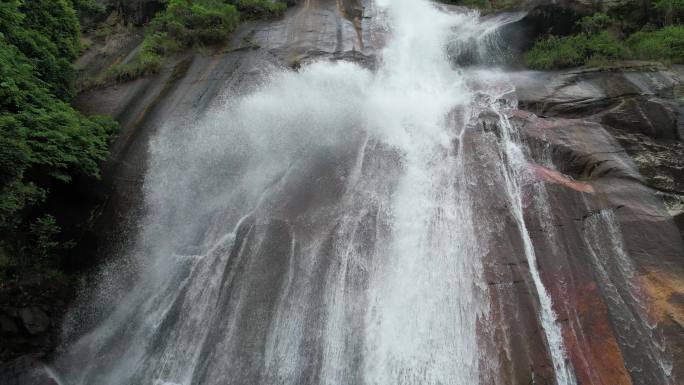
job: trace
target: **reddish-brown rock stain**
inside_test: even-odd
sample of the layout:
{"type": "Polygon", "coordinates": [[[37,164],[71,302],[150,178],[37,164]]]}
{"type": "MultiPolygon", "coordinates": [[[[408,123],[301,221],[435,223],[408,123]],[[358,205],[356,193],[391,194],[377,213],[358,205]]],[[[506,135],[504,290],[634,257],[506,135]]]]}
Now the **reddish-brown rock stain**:
{"type": "Polygon", "coordinates": [[[582,286],[575,293],[575,318],[563,324],[563,336],[567,351],[579,384],[586,385],[632,385],[631,378],[624,364],[624,360],[611,326],[607,307],[601,298],[596,282],[591,281],[582,286]]]}

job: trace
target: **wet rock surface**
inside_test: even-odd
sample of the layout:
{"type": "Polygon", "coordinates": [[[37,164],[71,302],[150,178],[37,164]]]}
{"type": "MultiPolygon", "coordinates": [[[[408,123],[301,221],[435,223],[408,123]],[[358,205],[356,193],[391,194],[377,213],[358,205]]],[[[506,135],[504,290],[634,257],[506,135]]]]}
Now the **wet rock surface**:
{"type": "MultiPolygon", "coordinates": [[[[531,72],[514,75],[520,107],[543,116],[597,123],[610,132],[619,147],[602,150],[610,152],[624,151],[636,166],[633,170],[640,174],[636,179],[643,178],[643,183],[654,190],[655,194],[661,197],[668,211],[683,232],[682,215],[684,211],[684,144],[684,122],[682,112],[682,69],[677,66],[668,69],[656,63],[630,62],[608,68],[576,70],[563,72],[531,72]]],[[[625,167],[614,170],[624,173],[625,167]]],[[[588,168],[594,162],[581,166],[588,168]]]]}
{"type": "Polygon", "coordinates": [[[12,361],[2,365],[0,368],[0,377],[5,385],[62,385],[52,375],[47,367],[40,361],[28,355],[22,356],[12,361]]]}
{"type": "Polygon", "coordinates": [[[556,310],[564,323],[564,339],[579,382],[583,384],[668,384],[684,377],[682,322],[681,284],[684,279],[681,217],[684,192],[682,184],[683,156],[681,134],[680,72],[678,68],[668,68],[648,63],[627,63],[608,69],[591,69],[560,72],[520,73],[513,76],[520,108],[530,111],[513,113],[513,121],[525,133],[537,162],[544,163],[544,153],[550,153],[553,165],[572,180],[591,186],[591,190],[583,190],[572,185],[546,182],[551,211],[546,218],[530,206],[526,220],[531,231],[545,283],[551,290],[556,310]],[[643,348],[654,339],[663,351],[651,351],[643,348]],[[611,230],[607,239],[594,235],[607,228],[611,230]],[[549,237],[554,231],[562,236],[549,237]]]}
{"type": "Polygon", "coordinates": [[[0,362],[4,363],[15,359],[21,356],[29,355],[34,358],[47,358],[59,342],[60,326],[63,314],[67,311],[66,301],[69,296],[69,291],[62,282],[54,282],[44,278],[33,282],[25,282],[18,284],[14,282],[9,282],[0,295],[0,348],[0,362]]]}

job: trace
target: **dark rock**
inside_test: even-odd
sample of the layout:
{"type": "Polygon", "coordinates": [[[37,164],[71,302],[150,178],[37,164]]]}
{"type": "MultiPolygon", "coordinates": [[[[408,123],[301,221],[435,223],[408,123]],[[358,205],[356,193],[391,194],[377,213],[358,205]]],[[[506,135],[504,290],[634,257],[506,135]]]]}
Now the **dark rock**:
{"type": "Polygon", "coordinates": [[[2,312],[6,314],[11,317],[17,318],[19,315],[20,309],[16,307],[12,306],[3,306],[0,310],[2,312]]]}
{"type": "Polygon", "coordinates": [[[5,334],[16,334],[20,331],[14,319],[9,316],[5,314],[0,314],[0,333],[5,334]]]}
{"type": "Polygon", "coordinates": [[[0,364],[0,375],[3,385],[60,385],[47,368],[45,364],[31,356],[25,355],[7,363],[0,364]]]}
{"type": "MultiPolygon", "coordinates": [[[[604,151],[613,152],[624,151],[637,166],[638,175],[621,175],[634,178],[653,188],[660,197],[673,218],[678,219],[684,212],[684,147],[682,140],[684,116],[680,99],[682,80],[677,68],[667,68],[656,63],[640,62],[627,62],[600,69],[592,68],[550,72],[523,72],[513,75],[520,106],[542,116],[551,116],[560,119],[572,119],[582,127],[586,127],[584,121],[593,121],[605,127],[617,144],[604,151]]],[[[570,150],[571,145],[558,143],[556,154],[566,160],[561,163],[569,174],[578,177],[586,177],[590,167],[596,167],[603,172],[622,173],[630,167],[613,167],[614,162],[605,162],[611,155],[607,153],[580,154],[575,150],[570,150]]],[[[563,141],[576,144],[580,130],[567,128],[556,132],[550,139],[554,142],[563,141]],[[576,137],[568,142],[563,139],[564,131],[571,132],[576,137]]],[[[597,139],[584,138],[581,147],[586,148],[597,139]]],[[[592,128],[582,128],[584,135],[592,135],[592,128]]],[[[541,129],[534,136],[545,135],[541,129]]],[[[681,220],[676,220],[682,232],[681,220]]]]}
{"type": "Polygon", "coordinates": [[[46,313],[38,307],[32,306],[34,307],[27,307],[20,310],[20,316],[24,326],[30,334],[36,334],[41,333],[47,331],[50,325],[50,319],[46,313]]]}
{"type": "Polygon", "coordinates": [[[565,35],[576,31],[576,22],[581,16],[590,13],[588,9],[567,6],[561,3],[555,4],[527,5],[522,5],[521,8],[529,10],[524,17],[517,21],[503,26],[500,30],[499,34],[505,46],[510,50],[511,54],[509,64],[513,64],[522,65],[522,59],[523,53],[532,47],[538,37],[546,34],[565,35]]]}
{"type": "Polygon", "coordinates": [[[105,6],[108,10],[116,12],[123,16],[126,21],[140,26],[151,20],[155,14],[165,8],[165,1],[161,0],[98,0],[99,3],[105,6]]]}
{"type": "Polygon", "coordinates": [[[619,99],[618,104],[600,117],[601,122],[608,126],[625,131],[635,133],[640,133],[655,139],[677,139],[678,135],[677,122],[677,112],[661,100],[640,96],[631,97],[626,96],[619,99]]]}

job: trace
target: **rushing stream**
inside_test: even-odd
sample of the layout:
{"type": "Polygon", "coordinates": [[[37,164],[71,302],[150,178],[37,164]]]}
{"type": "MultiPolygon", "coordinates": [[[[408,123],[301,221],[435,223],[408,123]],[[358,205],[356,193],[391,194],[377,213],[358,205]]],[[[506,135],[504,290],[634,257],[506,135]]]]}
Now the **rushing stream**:
{"type": "Polygon", "coordinates": [[[150,166],[145,182],[146,217],[133,254],[139,265],[138,280],[104,322],[77,340],[55,364],[64,385],[362,384],[375,385],[468,385],[487,382],[498,369],[482,347],[488,330],[495,328],[483,266],[502,213],[483,200],[478,187],[484,182],[497,196],[518,230],[521,258],[527,264],[538,303],[537,320],[541,326],[557,385],[576,384],[552,300],[542,280],[522,210],[530,199],[543,208],[543,186],[527,192],[530,176],[526,148],[507,115],[517,104],[505,73],[461,64],[455,57],[468,50],[470,63],[487,63],[489,56],[503,54],[497,43],[497,28],[521,16],[482,18],[472,11],[446,11],[424,0],[379,0],[372,27],[388,35],[374,71],[350,62],[318,61],[296,71],[275,69],[254,92],[228,100],[198,121],[176,122],[161,129],[151,144],[150,166]],[[495,117],[496,129],[482,132],[477,124],[484,111],[495,117]],[[474,153],[487,162],[475,164],[474,153]]]}

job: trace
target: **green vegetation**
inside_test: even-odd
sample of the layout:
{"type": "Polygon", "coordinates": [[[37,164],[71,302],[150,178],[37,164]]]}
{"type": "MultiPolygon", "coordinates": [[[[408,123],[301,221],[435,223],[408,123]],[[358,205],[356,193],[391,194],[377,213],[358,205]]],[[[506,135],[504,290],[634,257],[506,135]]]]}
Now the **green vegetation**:
{"type": "Polygon", "coordinates": [[[97,86],[106,84],[111,81],[122,82],[133,80],[141,77],[158,73],[162,67],[162,58],[153,52],[149,52],[142,50],[131,62],[124,64],[116,64],[106,69],[92,85],[97,86]]]}
{"type": "Polygon", "coordinates": [[[242,19],[272,19],[281,16],[287,7],[286,3],[278,2],[273,2],[269,0],[234,0],[232,3],[236,6],[240,13],[242,19]]]}
{"type": "MultiPolygon", "coordinates": [[[[77,233],[72,222],[56,209],[56,192],[78,190],[71,183],[76,178],[80,181],[99,178],[99,165],[107,155],[108,144],[116,128],[115,122],[108,118],[83,116],[69,104],[75,93],[74,84],[75,74],[71,64],[81,52],[79,19],[93,20],[105,14],[105,8],[94,0],[5,0],[0,3],[0,235],[0,288],[8,282],[21,280],[26,276],[60,276],[73,246],[68,235],[77,233]]],[[[166,57],[179,53],[188,48],[222,43],[235,30],[241,18],[272,18],[281,15],[286,5],[265,0],[167,0],[165,10],[157,14],[146,27],[143,43],[139,52],[132,61],[125,64],[116,64],[105,70],[98,81],[124,81],[159,72],[166,57]]]]}
{"type": "Polygon", "coordinates": [[[212,45],[224,42],[237,27],[241,18],[246,19],[270,19],[280,16],[286,8],[286,4],[269,0],[234,0],[230,1],[216,0],[168,0],[166,9],[155,16],[146,29],[141,51],[131,62],[123,64],[116,64],[105,71],[95,80],[94,84],[99,85],[114,81],[126,81],[159,72],[163,65],[164,58],[192,47],[212,45]]]}
{"type": "Polygon", "coordinates": [[[147,27],[141,50],[131,62],[123,64],[116,64],[108,69],[96,81],[96,85],[113,81],[125,81],[156,73],[162,68],[163,57],[172,54],[177,53],[189,47],[212,44],[224,41],[237,26],[239,22],[239,13],[233,5],[227,4],[219,0],[169,0],[166,9],[154,17],[147,27]]]}
{"type": "Polygon", "coordinates": [[[633,34],[627,39],[627,43],[634,57],[638,59],[663,61],[667,63],[684,63],[684,26],[679,25],[675,26],[670,26],[657,30],[652,30],[646,29],[633,34]]]}
{"type": "MultiPolygon", "coordinates": [[[[528,66],[537,69],[563,68],[586,65],[601,65],[624,59],[635,59],[659,61],[666,63],[684,63],[684,27],[677,25],[663,26],[659,29],[652,24],[636,26],[625,20],[619,20],[604,13],[598,13],[583,18],[577,22],[579,32],[573,35],[561,36],[548,35],[539,39],[527,53],[525,59],[528,66]],[[630,34],[629,29],[639,30],[630,34]]],[[[684,14],[684,7],[679,7],[678,2],[684,4],[684,0],[662,0],[655,5],[661,12],[656,19],[664,20],[662,24],[679,20],[684,14]]]]}
{"type": "Polygon", "coordinates": [[[34,272],[39,265],[49,269],[60,269],[60,252],[66,243],[60,239],[60,218],[52,216],[44,203],[50,198],[51,188],[59,184],[69,183],[74,176],[98,178],[99,164],[107,154],[108,142],[117,126],[112,120],[100,117],[84,117],[68,104],[73,94],[73,70],[70,64],[76,57],[79,50],[79,24],[72,4],[64,0],[35,0],[29,1],[7,0],[0,3],[0,235],[0,261],[0,279],[15,278],[27,272],[34,272]]]}
{"type": "Polygon", "coordinates": [[[239,21],[239,14],[234,6],[218,0],[169,0],[166,10],[157,15],[150,23],[146,32],[144,47],[144,51],[160,54],[172,53],[191,46],[213,44],[218,43],[226,39],[237,26],[239,21]]]}
{"type": "Polygon", "coordinates": [[[70,62],[75,59],[79,49],[79,24],[73,8],[64,0],[38,0],[20,3],[15,0],[0,3],[0,33],[4,34],[3,43],[17,48],[28,61],[38,77],[46,83],[50,92],[64,100],[68,100],[74,94],[73,83],[74,76],[70,62]]]}
{"type": "Polygon", "coordinates": [[[585,33],[564,37],[557,37],[552,35],[538,41],[526,56],[526,62],[531,68],[543,69],[561,68],[608,62],[628,58],[628,51],[622,42],[609,31],[602,31],[594,34],[585,33]]]}

